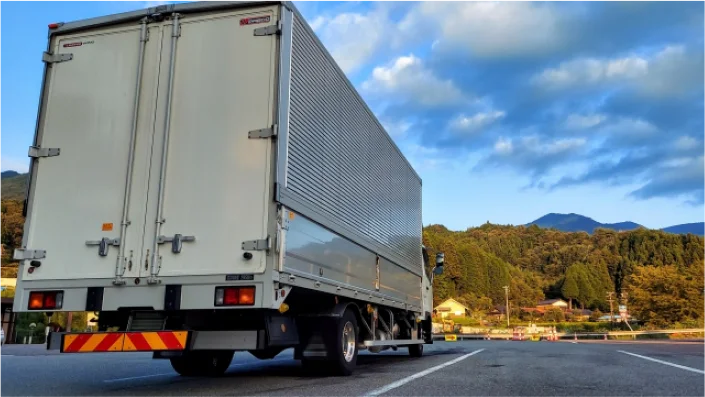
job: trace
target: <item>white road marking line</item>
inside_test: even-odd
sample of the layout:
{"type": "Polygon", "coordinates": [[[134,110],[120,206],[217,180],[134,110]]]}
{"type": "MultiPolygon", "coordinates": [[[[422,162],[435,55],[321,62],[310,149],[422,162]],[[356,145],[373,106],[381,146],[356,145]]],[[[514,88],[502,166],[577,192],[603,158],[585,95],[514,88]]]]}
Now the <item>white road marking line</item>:
{"type": "Polygon", "coordinates": [[[131,377],[113,379],[105,380],[102,382],[108,383],[124,381],[139,379],[164,376],[170,375],[175,376],[176,374],[175,372],[171,372],[169,373],[147,375],[131,377]]]}
{"type": "Polygon", "coordinates": [[[689,367],[676,364],[641,355],[628,352],[620,350],[618,352],[633,356],[647,360],[670,366],[697,373],[700,374],[705,374],[705,371],[694,368],[689,367]]]}
{"type": "Polygon", "coordinates": [[[399,387],[414,380],[422,377],[439,370],[445,367],[452,365],[478,353],[479,353],[485,349],[480,349],[452,360],[434,367],[425,370],[385,386],[377,389],[365,394],[365,397],[369,397],[378,396],[389,391],[399,387]]]}

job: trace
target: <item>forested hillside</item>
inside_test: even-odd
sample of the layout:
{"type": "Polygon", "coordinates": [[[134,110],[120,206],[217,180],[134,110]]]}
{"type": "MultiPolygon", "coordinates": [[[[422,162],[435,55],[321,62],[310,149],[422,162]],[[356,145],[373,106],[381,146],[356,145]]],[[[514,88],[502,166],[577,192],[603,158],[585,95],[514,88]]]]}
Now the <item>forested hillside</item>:
{"type": "MultiPolygon", "coordinates": [[[[628,292],[630,313],[653,325],[666,325],[678,322],[702,322],[703,316],[704,253],[705,247],[703,238],[692,234],[676,235],[660,231],[641,229],[626,232],[598,229],[591,235],[585,232],[564,232],[532,226],[500,226],[488,224],[462,232],[453,232],[440,225],[424,227],[424,242],[432,255],[439,251],[445,252],[446,261],[445,273],[434,280],[434,299],[436,304],[451,296],[477,312],[487,312],[497,305],[504,304],[504,285],[510,285],[509,299],[513,308],[532,307],[541,299],[558,297],[570,300],[574,307],[581,307],[608,312],[607,293],[611,291],[617,293],[628,292]]],[[[18,200],[2,200],[2,233],[4,277],[13,277],[12,251],[21,244],[23,228],[22,202],[18,200]]]]}
{"type": "Polygon", "coordinates": [[[2,199],[4,200],[8,199],[13,200],[24,200],[26,189],[28,174],[20,174],[14,171],[6,171],[2,173],[2,199]]]}
{"type": "Polygon", "coordinates": [[[487,224],[464,232],[453,232],[440,225],[427,226],[424,230],[424,242],[432,252],[445,251],[446,263],[445,273],[435,280],[435,304],[451,296],[474,310],[487,310],[491,305],[504,303],[504,285],[510,285],[510,298],[513,307],[533,307],[540,298],[563,298],[580,307],[609,311],[607,292],[628,293],[631,314],[653,324],[703,320],[703,255],[705,247],[703,238],[695,235],[677,235],[645,229],[623,232],[597,228],[592,235],[582,232],[574,233],[543,229],[536,226],[500,226],[487,224]]]}

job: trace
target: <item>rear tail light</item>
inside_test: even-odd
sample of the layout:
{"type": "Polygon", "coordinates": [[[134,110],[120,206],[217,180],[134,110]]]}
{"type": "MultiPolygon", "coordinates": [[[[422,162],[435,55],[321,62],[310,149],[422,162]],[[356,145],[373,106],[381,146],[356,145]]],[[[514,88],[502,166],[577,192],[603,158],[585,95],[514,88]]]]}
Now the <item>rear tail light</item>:
{"type": "Polygon", "coordinates": [[[254,304],[255,287],[218,287],[215,291],[215,306],[250,306],[254,304]]]}
{"type": "Polygon", "coordinates": [[[32,310],[44,310],[61,309],[63,304],[63,291],[34,291],[30,292],[28,309],[32,310]]]}

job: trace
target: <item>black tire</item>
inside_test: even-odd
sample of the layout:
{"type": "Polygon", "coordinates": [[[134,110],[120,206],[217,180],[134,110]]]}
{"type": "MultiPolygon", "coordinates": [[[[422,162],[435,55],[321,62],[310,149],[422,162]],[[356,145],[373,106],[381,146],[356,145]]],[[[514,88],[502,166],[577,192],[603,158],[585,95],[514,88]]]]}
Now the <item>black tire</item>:
{"type": "Polygon", "coordinates": [[[348,376],[352,374],[356,365],[358,354],[358,350],[357,343],[359,330],[357,320],[352,311],[346,310],[340,319],[333,319],[320,321],[314,326],[319,330],[324,330],[322,336],[326,351],[326,357],[323,359],[313,359],[301,357],[303,371],[310,375],[321,376],[348,376]],[[342,349],[347,344],[348,350],[342,349]]]}
{"type": "Polygon", "coordinates": [[[333,338],[328,340],[326,344],[327,356],[326,365],[326,369],[329,374],[335,376],[351,376],[356,365],[358,354],[357,342],[359,329],[357,320],[352,311],[347,309],[340,320],[333,323],[335,329],[328,334],[333,338]]]}
{"type": "Polygon", "coordinates": [[[234,351],[193,351],[191,352],[184,352],[183,356],[171,358],[170,362],[174,370],[180,375],[190,377],[198,376],[211,377],[220,376],[224,374],[230,365],[234,355],[234,351]]]}
{"type": "Polygon", "coordinates": [[[409,351],[409,355],[416,358],[421,357],[423,354],[424,345],[422,344],[416,344],[412,345],[408,346],[409,351]]]}

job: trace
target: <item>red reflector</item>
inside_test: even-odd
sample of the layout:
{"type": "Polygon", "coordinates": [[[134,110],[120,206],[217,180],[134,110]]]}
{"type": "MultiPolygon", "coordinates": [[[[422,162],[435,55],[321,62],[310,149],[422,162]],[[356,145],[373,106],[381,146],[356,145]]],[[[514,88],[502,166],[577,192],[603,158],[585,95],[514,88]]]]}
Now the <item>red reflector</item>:
{"type": "Polygon", "coordinates": [[[238,290],[237,288],[226,288],[224,292],[224,298],[223,303],[226,305],[236,305],[239,303],[238,290]]]}
{"type": "Polygon", "coordinates": [[[48,25],[49,29],[55,29],[59,27],[60,25],[57,23],[52,23],[48,25]]]}

